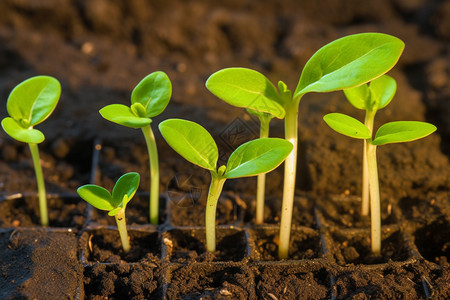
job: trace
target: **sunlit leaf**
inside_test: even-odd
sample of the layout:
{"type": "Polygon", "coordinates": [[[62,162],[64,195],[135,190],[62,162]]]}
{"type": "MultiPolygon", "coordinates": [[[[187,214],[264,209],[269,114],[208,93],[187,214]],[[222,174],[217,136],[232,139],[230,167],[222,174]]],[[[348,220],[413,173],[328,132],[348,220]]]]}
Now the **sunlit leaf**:
{"type": "Polygon", "coordinates": [[[281,100],[275,87],[266,77],[257,71],[245,68],[228,68],[219,71],[211,75],[206,82],[206,87],[217,97],[230,104],[237,107],[248,108],[252,110],[271,114],[280,119],[284,118],[285,112],[281,100]]]}
{"type": "Polygon", "coordinates": [[[216,168],[218,157],[218,149],[214,140],[206,129],[194,122],[180,119],[169,119],[159,123],[159,128],[162,135],[169,145],[178,153],[187,160],[192,163],[209,170],[216,172],[216,168]]]}
{"type": "Polygon", "coordinates": [[[246,143],[237,148],[231,155],[228,161],[225,174],[224,175],[225,178],[233,178],[253,176],[263,173],[266,173],[274,169],[281,164],[290,152],[293,150],[293,144],[286,140],[277,138],[261,138],[246,143]]]}
{"type": "Polygon", "coordinates": [[[324,121],[334,130],[344,135],[355,138],[362,139],[367,139],[371,138],[371,134],[369,129],[365,125],[359,121],[349,116],[343,114],[337,113],[330,113],[323,117],[324,121]]]}
{"type": "Polygon", "coordinates": [[[437,128],[433,125],[425,122],[413,121],[399,121],[387,123],[380,127],[376,133],[375,138],[372,142],[372,144],[377,145],[382,145],[392,143],[396,143],[413,141],[427,136],[434,132],[437,128]]]}

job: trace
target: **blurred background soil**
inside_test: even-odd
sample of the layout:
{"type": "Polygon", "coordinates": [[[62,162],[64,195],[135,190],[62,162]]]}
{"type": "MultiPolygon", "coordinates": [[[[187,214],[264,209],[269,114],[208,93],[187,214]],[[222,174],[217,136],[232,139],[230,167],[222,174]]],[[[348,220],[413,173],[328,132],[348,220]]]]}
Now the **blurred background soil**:
{"type": "MultiPolygon", "coordinates": [[[[252,68],[264,73],[274,83],[281,79],[293,90],[296,86],[303,66],[315,51],[327,43],[345,35],[363,32],[382,32],[397,36],[405,42],[406,48],[398,64],[390,73],[398,82],[398,92],[391,104],[377,114],[375,128],[388,121],[403,120],[423,120],[437,125],[438,133],[418,142],[380,147],[378,151],[382,189],[391,197],[422,197],[428,193],[449,191],[450,119],[450,1],[400,0],[337,1],[333,0],[309,1],[215,1],[71,0],[5,0],[0,2],[0,118],[6,117],[6,101],[12,87],[30,76],[45,74],[57,77],[62,82],[62,96],[55,113],[45,122],[37,127],[48,137],[41,147],[45,161],[56,164],[48,169],[47,173],[57,172],[48,180],[57,192],[61,186],[71,189],[89,180],[89,164],[93,141],[98,138],[113,145],[128,145],[130,152],[124,155],[137,165],[145,166],[143,140],[140,131],[122,127],[104,120],[97,112],[103,106],[114,103],[129,104],[132,89],[146,75],[157,70],[165,71],[173,82],[173,97],[165,112],[155,118],[153,125],[161,150],[161,168],[171,168],[176,155],[166,146],[157,129],[158,122],[171,117],[180,117],[196,121],[206,127],[223,146],[220,137],[238,122],[243,122],[250,129],[240,137],[243,141],[255,138],[256,123],[241,109],[232,107],[213,96],[204,86],[207,77],[222,68],[237,66],[252,68]]],[[[328,128],[321,119],[328,112],[343,112],[362,119],[362,113],[349,105],[341,92],[324,94],[308,94],[301,100],[299,121],[300,153],[298,188],[316,193],[359,194],[360,187],[361,143],[339,135],[328,128]]],[[[19,170],[27,169],[28,149],[0,132],[0,191],[34,185],[32,169],[26,171],[30,182],[18,175],[19,184],[15,187],[12,177],[19,170]]],[[[282,174],[275,172],[269,181],[268,192],[277,194],[282,174]]],[[[270,130],[273,136],[283,136],[283,121],[273,119],[270,130]]],[[[248,187],[247,181],[233,181],[228,188],[240,190],[248,187]]]]}

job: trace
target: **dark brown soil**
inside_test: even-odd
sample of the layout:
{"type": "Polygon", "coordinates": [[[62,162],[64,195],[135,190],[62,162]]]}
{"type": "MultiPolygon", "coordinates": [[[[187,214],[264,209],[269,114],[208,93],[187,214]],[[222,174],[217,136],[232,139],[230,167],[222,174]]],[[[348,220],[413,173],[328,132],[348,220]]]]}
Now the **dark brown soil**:
{"type": "MultiPolygon", "coordinates": [[[[9,0],[0,2],[0,119],[6,116],[6,99],[14,86],[30,76],[45,74],[57,77],[62,83],[62,97],[52,116],[38,127],[47,138],[39,147],[48,192],[56,196],[49,197],[50,229],[40,229],[35,180],[28,147],[0,132],[0,271],[0,299],[162,299],[328,299],[449,299],[450,145],[450,3],[442,0],[295,1],[143,1],[9,0]],[[234,66],[248,67],[263,72],[273,82],[283,80],[293,91],[305,63],[319,47],[343,35],[369,31],[384,32],[400,37],[407,46],[398,64],[390,73],[398,82],[397,94],[390,105],[377,113],[375,128],[389,121],[418,120],[431,122],[439,128],[436,133],[420,141],[379,147],[378,152],[383,227],[386,231],[382,258],[370,256],[368,240],[368,219],[359,217],[359,198],[361,191],[361,143],[331,131],[321,119],[328,112],[342,112],[362,119],[363,115],[348,104],[341,92],[305,95],[299,110],[299,164],[290,259],[282,262],[275,260],[282,191],[282,167],[267,175],[267,196],[264,226],[254,226],[255,178],[227,180],[218,209],[218,223],[225,233],[219,236],[218,253],[208,254],[204,248],[204,201],[210,180],[209,174],[182,159],[161,138],[156,126],[164,119],[178,117],[196,121],[209,130],[219,145],[221,164],[238,145],[258,136],[258,123],[241,109],[234,108],[214,97],[203,85],[209,75],[222,68],[234,66]],[[166,110],[152,121],[160,156],[161,226],[148,225],[148,201],[149,177],[147,149],[141,132],[105,121],[97,112],[103,106],[114,103],[129,104],[130,91],[146,75],[157,70],[166,71],[173,84],[173,96],[166,110]],[[110,189],[119,176],[131,170],[142,174],[139,195],[130,202],[127,216],[133,250],[129,257],[122,252],[113,218],[93,210],[76,196],[76,188],[91,181],[110,189]]],[[[272,120],[271,136],[284,137],[283,121],[272,120]]]]}

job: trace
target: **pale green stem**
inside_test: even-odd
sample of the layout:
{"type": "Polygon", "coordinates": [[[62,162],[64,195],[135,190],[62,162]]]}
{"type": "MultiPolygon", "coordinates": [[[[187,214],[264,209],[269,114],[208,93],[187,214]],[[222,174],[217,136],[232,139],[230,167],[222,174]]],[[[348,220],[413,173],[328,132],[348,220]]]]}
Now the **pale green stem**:
{"type": "Polygon", "coordinates": [[[149,158],[150,172],[150,197],[149,212],[150,220],[151,224],[158,224],[159,218],[159,165],[157,147],[154,135],[150,125],[148,125],[144,127],[143,126],[142,131],[144,135],[147,146],[149,158]]]}
{"type": "Polygon", "coordinates": [[[31,154],[34,167],[36,176],[38,190],[41,225],[44,226],[48,226],[49,223],[48,218],[47,205],[46,192],[42,168],[41,166],[39,152],[37,144],[29,143],[29,147],[31,154]]]}
{"type": "MultiPolygon", "coordinates": [[[[264,216],[265,194],[265,190],[266,174],[265,173],[257,175],[257,188],[256,211],[256,221],[255,219],[256,224],[262,224],[264,221],[264,216]]],[[[260,120],[260,138],[267,138],[269,135],[269,125],[271,118],[267,118],[261,117],[260,120]]]]}
{"type": "Polygon", "coordinates": [[[369,179],[370,201],[371,219],[371,244],[372,252],[377,255],[381,253],[381,225],[380,202],[380,197],[378,175],[377,167],[376,150],[377,146],[370,143],[369,141],[367,144],[368,149],[367,154],[368,169],[369,179]]]}
{"type": "MultiPolygon", "coordinates": [[[[369,216],[369,181],[368,177],[367,154],[367,140],[364,140],[363,158],[362,191],[362,197],[361,216],[369,216]]],[[[367,110],[365,117],[365,124],[368,129],[372,135],[374,119],[376,110],[372,111],[367,110]]]]}
{"type": "Polygon", "coordinates": [[[216,249],[215,229],[216,223],[216,209],[219,197],[221,193],[224,184],[226,180],[225,178],[220,178],[218,175],[211,173],[211,182],[208,194],[206,210],[205,219],[206,241],[207,247],[207,251],[214,253],[216,249]]]}
{"type": "Polygon", "coordinates": [[[280,259],[286,259],[288,256],[293,207],[295,191],[297,158],[298,144],[297,132],[298,114],[298,101],[295,101],[286,107],[285,126],[285,138],[293,144],[293,150],[287,157],[284,164],[285,166],[284,178],[283,195],[282,209],[281,213],[279,246],[278,253],[280,259]]]}
{"type": "Polygon", "coordinates": [[[124,252],[129,252],[130,248],[129,238],[128,235],[126,227],[125,211],[121,208],[118,213],[115,216],[115,218],[117,225],[120,237],[124,252]]]}

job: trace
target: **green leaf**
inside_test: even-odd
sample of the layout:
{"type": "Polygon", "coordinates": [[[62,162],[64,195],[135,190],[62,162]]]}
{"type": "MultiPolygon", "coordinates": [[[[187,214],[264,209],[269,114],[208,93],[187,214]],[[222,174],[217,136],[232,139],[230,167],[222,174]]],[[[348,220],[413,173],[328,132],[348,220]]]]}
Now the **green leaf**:
{"type": "Polygon", "coordinates": [[[49,76],[35,76],[24,81],[15,87],[10,94],[7,101],[7,110],[10,116],[18,122],[22,127],[27,128],[38,124],[44,121],[54,110],[58,102],[61,92],[61,86],[57,79],[49,76]]]}
{"type": "Polygon", "coordinates": [[[387,75],[384,75],[370,82],[369,87],[370,89],[372,102],[376,104],[377,109],[381,109],[388,105],[391,101],[396,93],[397,87],[396,80],[391,77],[387,75]]]}
{"type": "Polygon", "coordinates": [[[413,121],[398,121],[384,124],[378,130],[372,143],[374,145],[382,145],[392,143],[396,143],[412,141],[425,137],[429,135],[434,132],[437,128],[433,125],[425,122],[413,121]]]}
{"type": "Polygon", "coordinates": [[[146,112],[146,117],[151,118],[160,114],[165,109],[168,104],[171,97],[172,91],[172,86],[169,78],[165,73],[161,71],[157,71],[150,74],[140,81],[140,82],[134,89],[131,96],[131,104],[139,103],[145,108],[146,112]]]}
{"type": "Polygon", "coordinates": [[[343,91],[348,101],[355,107],[362,110],[366,110],[367,108],[367,102],[369,98],[370,100],[370,90],[367,84],[364,84],[359,86],[347,89],[344,89],[343,91]]]}
{"type": "Polygon", "coordinates": [[[206,86],[215,96],[232,105],[237,107],[248,108],[253,110],[271,114],[280,119],[284,118],[285,112],[283,105],[281,103],[281,99],[275,87],[265,76],[258,72],[247,68],[228,68],[219,71],[211,75],[206,82],[206,86]]]}
{"type": "Polygon", "coordinates": [[[127,203],[123,203],[124,199],[129,200],[125,202],[127,202],[133,197],[137,190],[139,186],[140,179],[140,175],[135,172],[131,172],[123,175],[119,178],[114,187],[112,193],[113,206],[125,208],[127,203]]]}
{"type": "Polygon", "coordinates": [[[139,117],[134,114],[129,107],[119,104],[113,104],[107,106],[103,108],[99,111],[103,118],[123,126],[134,128],[141,128],[146,126],[150,124],[152,120],[148,118],[139,117]]]}
{"type": "Polygon", "coordinates": [[[386,34],[376,33],[362,33],[360,34],[350,35],[331,42],[320,49],[312,56],[305,66],[294,94],[294,98],[298,98],[302,95],[309,92],[328,92],[357,86],[370,81],[382,75],[391,69],[397,62],[404,48],[404,43],[397,38],[386,34]]]}
{"type": "Polygon", "coordinates": [[[274,169],[282,163],[287,156],[292,151],[293,147],[292,143],[286,140],[277,138],[260,138],[243,144],[234,151],[229,158],[224,176],[226,178],[233,178],[253,176],[263,173],[266,173],[274,169]]]}
{"type": "Polygon", "coordinates": [[[218,149],[216,144],[211,135],[201,126],[194,122],[180,119],[169,119],[160,123],[159,126],[160,131],[167,143],[178,153],[191,163],[212,171],[216,173],[216,168],[218,157],[218,149]]]}
{"type": "Polygon", "coordinates": [[[32,143],[36,144],[40,143],[45,140],[44,134],[40,131],[36,129],[25,129],[12,118],[8,117],[2,120],[1,124],[5,132],[16,140],[27,143],[32,143]]]}
{"type": "Polygon", "coordinates": [[[323,117],[324,121],[334,130],[344,135],[355,138],[362,139],[367,139],[371,138],[371,134],[369,129],[365,125],[359,121],[349,116],[343,114],[337,113],[330,113],[323,117]]]}
{"type": "Polygon", "coordinates": [[[112,197],[109,191],[102,187],[95,185],[90,184],[77,188],[77,192],[80,196],[83,199],[98,209],[109,211],[115,208],[113,205],[112,197]]]}

